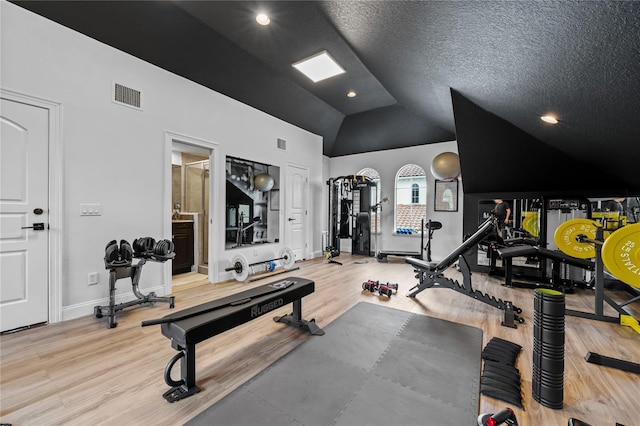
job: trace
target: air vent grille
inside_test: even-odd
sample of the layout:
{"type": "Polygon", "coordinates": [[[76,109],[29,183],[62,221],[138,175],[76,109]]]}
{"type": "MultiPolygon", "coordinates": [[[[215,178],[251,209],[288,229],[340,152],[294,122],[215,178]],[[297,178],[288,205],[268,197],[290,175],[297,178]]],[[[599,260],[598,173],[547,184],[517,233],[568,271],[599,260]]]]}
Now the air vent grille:
{"type": "Polygon", "coordinates": [[[277,142],[277,148],[282,150],[286,150],[286,140],[280,139],[278,137],[277,142]]]}
{"type": "Polygon", "coordinates": [[[142,92],[138,90],[128,87],[118,83],[114,83],[113,102],[132,107],[138,109],[142,109],[142,92]]]}

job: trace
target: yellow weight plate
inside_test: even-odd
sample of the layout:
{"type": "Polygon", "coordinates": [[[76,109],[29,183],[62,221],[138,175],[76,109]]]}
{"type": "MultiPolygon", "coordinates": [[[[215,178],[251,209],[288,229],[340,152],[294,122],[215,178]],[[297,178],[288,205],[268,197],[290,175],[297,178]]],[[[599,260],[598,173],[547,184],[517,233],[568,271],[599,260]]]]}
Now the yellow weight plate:
{"type": "Polygon", "coordinates": [[[537,237],[538,235],[538,227],[537,218],[532,217],[528,217],[523,220],[523,226],[522,224],[523,229],[527,231],[531,236],[537,237]]]}
{"type": "Polygon", "coordinates": [[[605,241],[602,248],[602,257],[603,263],[607,270],[618,279],[634,287],[640,288],[640,223],[636,223],[620,228],[611,234],[605,241]]]}
{"type": "Polygon", "coordinates": [[[538,212],[533,212],[535,213],[531,218],[531,225],[530,225],[532,230],[531,234],[535,237],[539,237],[539,221],[538,212]]]}
{"type": "Polygon", "coordinates": [[[587,239],[595,240],[596,236],[596,231],[599,225],[597,222],[590,219],[583,219],[579,218],[570,220],[559,225],[554,234],[554,240],[559,249],[566,254],[570,256],[583,259],[587,259],[595,257],[596,253],[594,244],[587,242],[579,242],[578,237],[583,234],[587,239]]]}

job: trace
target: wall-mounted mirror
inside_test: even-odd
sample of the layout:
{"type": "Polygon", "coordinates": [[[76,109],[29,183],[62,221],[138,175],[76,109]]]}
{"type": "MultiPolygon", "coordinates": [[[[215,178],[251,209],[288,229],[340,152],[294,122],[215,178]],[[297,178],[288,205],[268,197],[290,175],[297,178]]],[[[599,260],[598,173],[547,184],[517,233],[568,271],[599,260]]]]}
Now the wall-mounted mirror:
{"type": "Polygon", "coordinates": [[[252,245],[279,242],[279,211],[280,167],[228,156],[226,160],[226,218],[225,247],[229,249],[252,245]]]}
{"type": "MultiPolygon", "coordinates": [[[[478,224],[483,223],[495,211],[499,217],[500,229],[478,244],[477,257],[477,265],[487,267],[489,274],[501,276],[505,273],[503,260],[498,252],[504,248],[518,247],[521,254],[507,258],[511,263],[513,277],[521,277],[526,280],[533,279],[537,283],[545,283],[554,277],[553,262],[546,257],[540,258],[534,251],[526,250],[527,246],[539,247],[545,250],[558,251],[554,236],[556,231],[563,223],[575,219],[592,219],[602,223],[605,231],[605,238],[610,233],[629,224],[640,222],[640,197],[612,197],[594,198],[572,197],[541,199],[483,199],[478,201],[478,224]],[[508,220],[504,213],[509,211],[508,220]]],[[[580,268],[567,268],[554,278],[565,283],[581,283],[585,281],[585,271],[580,268]]]]}

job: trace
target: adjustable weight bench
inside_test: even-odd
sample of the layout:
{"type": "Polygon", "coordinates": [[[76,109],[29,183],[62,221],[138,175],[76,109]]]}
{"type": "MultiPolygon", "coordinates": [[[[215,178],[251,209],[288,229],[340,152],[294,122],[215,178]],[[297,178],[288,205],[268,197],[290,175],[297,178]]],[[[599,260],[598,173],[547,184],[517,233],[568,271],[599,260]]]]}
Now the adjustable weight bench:
{"type": "Polygon", "coordinates": [[[324,331],[316,325],[314,319],[307,321],[302,319],[302,297],[314,292],[315,282],[307,279],[291,277],[196,306],[168,315],[160,319],[142,322],[142,326],[161,324],[161,333],[171,340],[171,346],[179,352],[170,360],[165,369],[164,376],[165,381],[171,388],[162,395],[169,402],[174,402],[199,392],[200,388],[196,386],[196,361],[195,348],[197,344],[223,332],[250,321],[292,302],[294,311],[290,314],[274,318],[274,321],[294,326],[307,331],[313,335],[323,335],[324,331]],[[171,371],[175,363],[181,359],[181,380],[171,379],[171,371]]]}
{"type": "Polygon", "coordinates": [[[429,288],[443,287],[448,288],[504,311],[502,325],[511,328],[516,328],[515,321],[523,323],[524,319],[518,315],[523,310],[513,305],[511,301],[505,301],[473,289],[470,267],[463,255],[486,237],[495,231],[497,224],[497,219],[493,215],[478,227],[477,231],[438,263],[426,262],[422,260],[406,257],[405,261],[413,266],[419,280],[418,284],[411,288],[408,297],[415,298],[417,294],[429,288]],[[457,261],[463,277],[462,283],[444,276],[444,271],[455,263],[457,261]]]}

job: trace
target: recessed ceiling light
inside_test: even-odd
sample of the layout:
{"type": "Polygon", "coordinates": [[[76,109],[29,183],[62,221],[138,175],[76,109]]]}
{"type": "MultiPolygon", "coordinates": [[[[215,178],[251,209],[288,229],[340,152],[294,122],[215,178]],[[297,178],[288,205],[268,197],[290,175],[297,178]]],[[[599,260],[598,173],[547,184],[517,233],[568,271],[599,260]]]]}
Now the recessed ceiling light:
{"type": "Polygon", "coordinates": [[[555,116],[551,115],[545,115],[540,117],[542,121],[543,121],[549,124],[557,124],[558,122],[557,118],[555,116]]]}
{"type": "Polygon", "coordinates": [[[261,13],[256,16],[256,19],[257,23],[264,26],[269,25],[270,21],[270,18],[265,14],[261,13]]]}
{"type": "Polygon", "coordinates": [[[356,97],[356,95],[357,95],[355,91],[350,91],[345,95],[350,98],[356,97]]]}
{"type": "Polygon", "coordinates": [[[324,51],[292,64],[292,66],[299,70],[314,82],[317,82],[345,72],[345,70],[329,55],[327,51],[324,51]]]}

